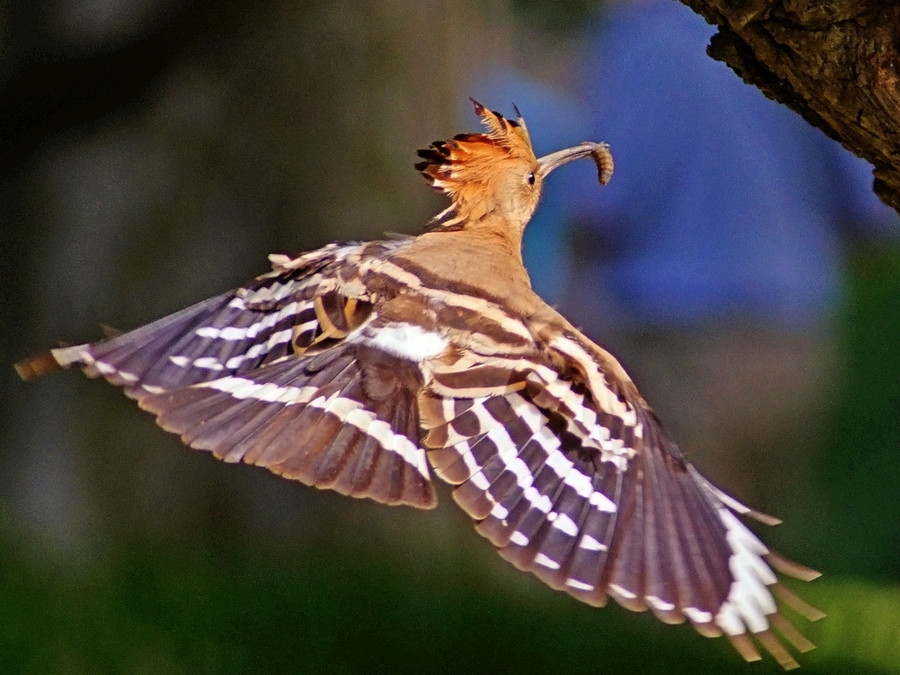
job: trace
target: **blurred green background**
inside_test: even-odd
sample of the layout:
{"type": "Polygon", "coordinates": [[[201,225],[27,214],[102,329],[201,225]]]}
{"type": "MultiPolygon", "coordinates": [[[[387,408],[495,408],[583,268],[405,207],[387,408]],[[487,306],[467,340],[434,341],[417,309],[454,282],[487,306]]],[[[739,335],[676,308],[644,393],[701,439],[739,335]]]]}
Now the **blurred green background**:
{"type": "MultiPolygon", "coordinates": [[[[437,138],[474,128],[474,118],[459,118],[468,94],[506,111],[475,83],[489,67],[514,67],[539,80],[565,82],[573,41],[594,6],[583,1],[548,10],[539,2],[215,2],[199,0],[111,3],[9,1],[0,5],[0,221],[4,226],[2,351],[8,364],[59,340],[94,340],[101,322],[127,329],[265,272],[267,252],[295,252],[336,240],[374,237],[385,231],[415,232],[442,205],[413,171],[414,150],[437,138]]],[[[111,387],[68,374],[23,385],[10,368],[0,371],[0,671],[5,672],[533,672],[777,672],[772,660],[746,667],[723,640],[707,641],[685,626],[673,628],[617,608],[591,609],[552,591],[498,559],[442,489],[439,509],[425,513],[385,507],[291,484],[254,468],[223,465],[184,448],[111,387]]],[[[803,629],[820,647],[801,659],[808,672],[900,672],[900,263],[900,247],[854,247],[848,260],[846,301],[840,309],[841,375],[813,481],[825,501],[786,514],[774,536],[781,552],[826,573],[800,590],[829,617],[803,629]]]]}

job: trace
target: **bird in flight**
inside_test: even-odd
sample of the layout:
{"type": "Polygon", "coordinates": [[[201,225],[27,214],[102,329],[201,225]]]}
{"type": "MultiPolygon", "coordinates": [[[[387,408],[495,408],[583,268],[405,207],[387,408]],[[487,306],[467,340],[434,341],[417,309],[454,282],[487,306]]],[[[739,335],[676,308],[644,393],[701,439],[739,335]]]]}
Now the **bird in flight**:
{"type": "Polygon", "coordinates": [[[819,574],[773,554],[741,521],[748,516],[770,523],[778,521],[752,510],[711,484],[686,460],[616,359],[587,338],[534,292],[521,257],[522,234],[537,205],[544,180],[556,168],[577,158],[593,158],[603,185],[612,177],[613,161],[607,144],[587,142],[537,159],[521,114],[508,119],[472,100],[487,132],[462,134],[419,151],[418,171],[451,202],[418,236],[328,246],[296,256],[270,255],[271,271],[242,286],[131,331],[98,342],[55,349],[15,364],[25,380],[59,368],[78,367],[119,387],[185,443],[225,461],[253,464],[300,483],[389,504],[431,509],[437,502],[432,473],[454,486],[453,497],[504,559],[581,601],[601,607],[610,597],[631,611],[649,610],[666,623],[691,622],[703,636],[727,636],[744,659],[759,660],[759,644],[788,669],[799,665],[784,643],[802,652],[814,647],[782,613],[785,606],[813,620],[822,614],[784,587],[778,573],[809,581],[819,574]]]}

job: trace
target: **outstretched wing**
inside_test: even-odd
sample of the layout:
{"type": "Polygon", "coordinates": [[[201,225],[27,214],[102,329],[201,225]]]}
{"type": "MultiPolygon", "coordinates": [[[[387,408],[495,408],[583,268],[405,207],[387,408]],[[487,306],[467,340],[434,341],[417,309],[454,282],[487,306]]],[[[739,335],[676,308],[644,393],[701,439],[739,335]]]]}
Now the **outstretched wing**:
{"type": "Polygon", "coordinates": [[[90,377],[102,377],[119,386],[157,417],[161,427],[181,435],[186,443],[226,461],[255,464],[304,483],[386,503],[430,508],[437,503],[424,452],[418,445],[419,425],[416,396],[422,379],[416,366],[368,345],[365,329],[376,317],[373,298],[358,278],[365,261],[403,243],[394,241],[340,246],[333,244],[294,259],[273,255],[273,271],[241,288],[210,299],[145,326],[101,342],[57,349],[17,366],[23,375],[38,374],[50,363],[64,367],[81,366],[90,377]]]}
{"type": "Polygon", "coordinates": [[[727,635],[747,660],[760,658],[749,635],[753,635],[787,668],[797,664],[770,629],[774,627],[800,651],[813,647],[782,615],[773,591],[786,603],[814,618],[820,614],[782,588],[772,567],[796,577],[811,578],[816,574],[775,557],[735,514],[753,513],[711,485],[686,461],[618,364],[608,355],[575,331],[564,331],[526,355],[478,354],[471,350],[452,359],[436,359],[432,365],[434,376],[419,401],[430,462],[438,475],[455,485],[454,498],[477,522],[476,527],[508,561],[584,602],[602,606],[610,596],[632,611],[652,610],[661,620],[674,624],[688,620],[705,636],[727,635]]]}
{"type": "Polygon", "coordinates": [[[753,636],[787,668],[798,665],[772,629],[801,651],[813,646],[781,615],[781,602],[812,618],[821,615],[782,587],[774,570],[806,580],[817,574],[776,557],[737,517],[754,513],[710,484],[683,457],[617,362],[545,306],[527,321],[505,307],[505,298],[483,297],[461,284],[448,284],[393,253],[402,241],[326,247],[295,259],[275,256],[273,272],[238,290],[220,295],[149,325],[99,343],[63,348],[17,366],[25,377],[54,365],[79,366],[120,386],[187,443],[227,461],[256,464],[305,483],[387,503],[431,507],[436,500],[425,456],[440,477],[455,485],[454,497],[506,559],[583,601],[600,606],[611,596],[630,610],[651,610],[665,622],[689,621],[705,636],[727,635],[745,659],[759,659],[753,636]]]}

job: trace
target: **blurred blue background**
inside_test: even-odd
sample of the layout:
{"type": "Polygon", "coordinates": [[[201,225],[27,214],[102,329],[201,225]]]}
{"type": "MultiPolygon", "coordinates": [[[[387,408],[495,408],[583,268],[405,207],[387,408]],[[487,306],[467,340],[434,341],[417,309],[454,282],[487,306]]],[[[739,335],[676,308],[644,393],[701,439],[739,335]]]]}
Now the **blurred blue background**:
{"type": "MultiPolygon", "coordinates": [[[[96,339],[100,323],[129,329],[265,272],[267,252],[293,253],[332,241],[417,231],[442,205],[412,168],[417,147],[477,126],[467,96],[511,115],[514,101],[523,112],[539,154],[588,139],[610,141],[618,172],[603,190],[588,162],[555,173],[525,243],[535,287],[622,359],[683,448],[721,486],[786,520],[761,534],[782,553],[825,572],[813,585],[793,586],[830,616],[804,630],[820,648],[801,659],[808,672],[900,672],[900,353],[900,256],[896,218],[868,200],[867,171],[802,123],[703,55],[710,29],[674,2],[643,17],[624,3],[457,2],[272,2],[9,0],[0,13],[0,222],[4,223],[2,352],[8,364],[57,342],[96,339]],[[719,293],[745,252],[757,250],[753,279],[800,247],[804,263],[782,263],[797,292],[780,305],[763,291],[719,293]],[[693,197],[712,216],[674,243],[665,196],[693,197]],[[662,54],[664,43],[634,38],[664,17],[663,34],[683,20],[677,59],[662,54]],[[784,367],[759,346],[760,325],[776,336],[799,335],[784,367]],[[776,215],[800,208],[803,217],[748,217],[750,185],[776,215]],[[712,301],[688,312],[700,291],[675,292],[684,280],[704,279],[712,301]],[[727,114],[740,122],[704,152],[702,140],[727,114]],[[740,154],[744,177],[730,180],[710,158],[718,151],[727,166],[740,154]],[[785,410],[778,388],[796,408],[796,422],[764,419],[767,410],[785,410]],[[750,356],[769,366],[765,389],[742,387],[758,373],[750,356]],[[755,436],[763,426],[798,437],[766,445],[755,436]],[[662,259],[672,266],[652,286],[645,281],[662,259]],[[695,100],[686,121],[675,101],[682,94],[695,100]],[[698,360],[696,345],[729,346],[698,360]],[[661,74],[638,69],[642,58],[660,62],[661,74]],[[754,180],[778,170],[776,191],[754,180]],[[761,136],[771,114],[782,137],[761,136]],[[780,153],[766,165],[766,145],[780,153]]],[[[256,468],[224,465],[184,448],[113,388],[72,374],[21,384],[10,367],[0,377],[0,667],[5,672],[327,672],[514,671],[777,672],[773,662],[745,667],[727,644],[612,607],[596,611],[554,592],[500,560],[441,489],[441,507],[427,514],[352,500],[287,482],[256,468]]]]}

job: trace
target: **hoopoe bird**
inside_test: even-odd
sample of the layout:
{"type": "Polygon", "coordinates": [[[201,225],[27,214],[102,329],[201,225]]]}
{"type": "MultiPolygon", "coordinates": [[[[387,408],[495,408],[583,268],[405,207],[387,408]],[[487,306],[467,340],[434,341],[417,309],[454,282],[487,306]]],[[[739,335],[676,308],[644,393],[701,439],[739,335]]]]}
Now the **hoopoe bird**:
{"type": "Polygon", "coordinates": [[[814,647],[781,613],[785,605],[812,620],[822,615],[784,587],[776,572],[808,581],[819,574],[775,555],[741,522],[744,515],[775,523],[716,488],[688,463],[619,363],[534,293],[521,257],[522,234],[537,205],[544,180],[556,168],[577,158],[594,158],[603,184],[610,179],[614,164],[607,144],[586,142],[536,159],[523,118],[509,119],[472,101],[488,132],[462,134],[419,151],[418,171],[451,201],[422,234],[365,243],[335,244],[294,257],[270,255],[272,270],[249,283],[132,331],[98,342],[54,349],[15,365],[24,380],[61,368],[78,367],[117,386],[187,444],[225,461],[258,465],[291,480],[355,497],[428,509],[437,504],[432,472],[453,486],[453,497],[505,559],[581,601],[601,607],[610,597],[632,611],[650,610],[665,623],[691,622],[703,636],[727,636],[745,660],[759,660],[759,643],[787,669],[799,666],[782,640],[802,652],[814,647]]]}

